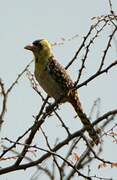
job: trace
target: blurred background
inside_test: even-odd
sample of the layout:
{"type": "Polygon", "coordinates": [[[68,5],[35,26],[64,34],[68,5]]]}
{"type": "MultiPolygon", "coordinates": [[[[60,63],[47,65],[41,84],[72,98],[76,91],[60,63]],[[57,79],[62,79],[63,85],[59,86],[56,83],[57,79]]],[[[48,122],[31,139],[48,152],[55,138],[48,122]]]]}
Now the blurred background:
{"type": "MultiPolygon", "coordinates": [[[[57,1],[53,0],[49,1],[45,0],[42,1],[38,0],[22,0],[18,1],[14,0],[10,1],[4,0],[5,1],[0,0],[0,77],[5,85],[6,90],[11,85],[18,75],[33,58],[32,54],[24,49],[24,46],[37,39],[47,38],[51,43],[59,43],[64,42],[63,45],[56,45],[53,50],[56,58],[64,65],[67,65],[74,55],[80,45],[82,38],[88,31],[92,23],[91,18],[97,16],[108,14],[110,10],[108,0],[100,0],[96,1],[92,0],[88,1],[84,0],[73,0],[75,1],[61,0],[57,1]]],[[[39,109],[41,106],[41,100],[32,87],[25,73],[10,94],[8,101],[6,114],[4,118],[4,122],[1,133],[1,137],[8,137],[14,140],[26,130],[34,122],[32,116],[37,114],[39,109]]],[[[115,95],[117,91],[116,78],[117,80],[116,68],[113,68],[108,74],[93,81],[87,86],[80,89],[80,97],[86,113],[89,113],[95,100],[100,97],[101,101],[101,114],[117,107],[117,98],[115,95]]],[[[94,44],[93,52],[89,58],[87,66],[82,77],[81,82],[94,72],[101,57],[102,57],[105,43],[104,38],[110,34],[111,30],[97,41],[96,49],[94,44]],[[102,46],[102,52],[99,50],[102,46]]],[[[20,171],[0,176],[0,180],[8,180],[30,179],[33,173],[33,168],[24,171],[20,171]]],[[[58,133],[63,138],[65,134],[61,130],[57,132],[58,127],[53,117],[52,124],[47,123],[48,130],[52,143],[54,143],[54,133],[58,133]],[[52,133],[52,126],[56,127],[55,128],[52,133]]],[[[64,113],[64,118],[69,126],[71,122],[69,117],[75,115],[74,111],[69,112],[70,105],[64,104],[60,113],[64,113]]],[[[99,174],[106,177],[110,176],[116,179],[116,169],[106,169],[98,170],[99,174]]],[[[112,61],[117,58],[116,46],[113,46],[107,60],[109,64],[110,58],[112,61]]],[[[69,71],[74,81],[78,70],[76,67],[77,63],[69,68],[69,71]]],[[[112,150],[110,144],[108,147],[108,141],[106,138],[106,150],[105,158],[109,158],[109,154],[112,150]]],[[[113,8],[117,12],[117,4],[116,0],[112,0],[113,8]]],[[[110,160],[117,161],[117,157],[112,155],[110,160]]],[[[34,68],[32,63],[30,69],[32,73],[34,68]]],[[[73,131],[76,126],[75,123],[71,128],[73,131]]],[[[44,93],[40,87],[40,90],[44,93]]],[[[81,59],[83,55],[79,58],[81,59]]],[[[9,163],[8,161],[4,163],[9,163]]],[[[115,147],[117,151],[117,147],[115,147]]],[[[42,143],[43,145],[43,138],[42,143]]]]}

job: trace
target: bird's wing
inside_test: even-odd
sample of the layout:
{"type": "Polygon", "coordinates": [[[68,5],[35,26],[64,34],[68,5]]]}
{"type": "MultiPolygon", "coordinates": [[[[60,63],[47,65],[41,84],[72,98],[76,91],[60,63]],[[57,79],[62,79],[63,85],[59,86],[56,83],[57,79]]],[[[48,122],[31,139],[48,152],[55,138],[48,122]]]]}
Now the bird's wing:
{"type": "Polygon", "coordinates": [[[46,65],[47,69],[47,70],[51,76],[61,87],[61,89],[66,90],[66,91],[69,90],[74,87],[74,84],[67,72],[63,66],[59,64],[57,60],[56,60],[52,57],[48,62],[47,67],[46,65]]]}

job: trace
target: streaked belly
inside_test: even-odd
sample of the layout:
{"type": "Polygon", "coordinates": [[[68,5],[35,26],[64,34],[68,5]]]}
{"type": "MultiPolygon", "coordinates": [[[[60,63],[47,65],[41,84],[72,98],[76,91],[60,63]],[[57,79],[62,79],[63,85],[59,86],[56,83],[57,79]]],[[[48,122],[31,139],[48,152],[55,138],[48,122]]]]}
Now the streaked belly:
{"type": "Polygon", "coordinates": [[[39,74],[41,75],[35,74],[35,76],[40,85],[47,94],[52,97],[56,100],[57,100],[61,97],[63,93],[65,93],[63,89],[61,89],[61,88],[57,82],[53,79],[52,78],[50,74],[49,75],[47,71],[45,71],[41,73],[39,74]]]}

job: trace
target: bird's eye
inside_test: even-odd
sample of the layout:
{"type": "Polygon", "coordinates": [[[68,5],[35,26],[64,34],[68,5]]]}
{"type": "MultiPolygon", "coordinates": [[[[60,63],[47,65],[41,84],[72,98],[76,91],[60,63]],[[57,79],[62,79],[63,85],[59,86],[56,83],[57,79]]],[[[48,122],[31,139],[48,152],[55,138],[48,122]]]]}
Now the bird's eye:
{"type": "Polygon", "coordinates": [[[38,46],[39,45],[39,41],[35,41],[32,43],[34,46],[38,46]]]}
{"type": "Polygon", "coordinates": [[[38,43],[38,47],[39,49],[43,49],[43,45],[40,43],[38,43]]]}
{"type": "Polygon", "coordinates": [[[37,47],[41,50],[43,47],[41,43],[37,40],[33,42],[33,45],[37,47]]]}

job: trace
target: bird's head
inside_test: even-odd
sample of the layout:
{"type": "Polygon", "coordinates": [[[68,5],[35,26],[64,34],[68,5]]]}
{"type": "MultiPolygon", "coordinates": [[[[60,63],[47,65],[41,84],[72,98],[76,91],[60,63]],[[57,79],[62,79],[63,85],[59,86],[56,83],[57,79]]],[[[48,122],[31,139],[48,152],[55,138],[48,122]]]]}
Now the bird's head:
{"type": "Polygon", "coordinates": [[[31,44],[24,47],[24,49],[26,49],[32,51],[36,59],[37,58],[48,58],[52,56],[52,47],[48,40],[44,39],[40,39],[42,40],[37,40],[35,41],[31,44]]]}

